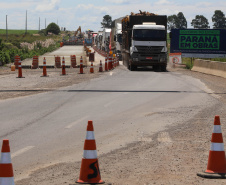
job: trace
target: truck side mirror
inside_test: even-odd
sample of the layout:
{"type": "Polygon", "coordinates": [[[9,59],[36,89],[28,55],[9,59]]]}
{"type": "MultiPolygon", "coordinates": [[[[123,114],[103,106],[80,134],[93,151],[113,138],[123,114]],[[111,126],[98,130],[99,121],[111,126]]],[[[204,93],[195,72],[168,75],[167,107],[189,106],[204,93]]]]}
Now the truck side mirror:
{"type": "Polygon", "coordinates": [[[114,41],[116,41],[116,36],[114,34],[114,41]]]}

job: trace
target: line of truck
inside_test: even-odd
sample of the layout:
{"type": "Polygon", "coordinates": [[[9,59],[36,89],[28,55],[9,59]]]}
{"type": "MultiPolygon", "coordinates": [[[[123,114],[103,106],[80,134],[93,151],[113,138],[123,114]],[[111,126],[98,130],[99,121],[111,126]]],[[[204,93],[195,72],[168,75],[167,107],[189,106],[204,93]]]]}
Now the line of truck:
{"type": "Polygon", "coordinates": [[[107,52],[111,51],[118,56],[120,60],[122,60],[124,65],[128,67],[128,69],[132,71],[136,69],[140,66],[152,66],[154,70],[161,71],[166,71],[167,63],[167,15],[157,15],[152,13],[139,11],[141,12],[136,14],[132,13],[130,15],[116,19],[112,23],[111,28],[105,28],[101,31],[97,32],[93,38],[93,44],[99,49],[107,52]]]}

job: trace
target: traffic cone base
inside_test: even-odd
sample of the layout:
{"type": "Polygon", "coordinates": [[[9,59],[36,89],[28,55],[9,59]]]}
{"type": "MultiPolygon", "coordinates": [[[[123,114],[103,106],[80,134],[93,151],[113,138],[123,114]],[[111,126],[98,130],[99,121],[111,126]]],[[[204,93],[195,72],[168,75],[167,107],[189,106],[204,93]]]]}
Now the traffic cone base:
{"type": "Polygon", "coordinates": [[[225,162],[223,164],[222,161],[225,161],[225,153],[224,151],[210,151],[209,153],[209,157],[207,169],[205,172],[208,173],[225,173],[226,175],[226,166],[225,162]]]}
{"type": "Polygon", "coordinates": [[[103,184],[104,182],[105,181],[101,180],[99,168],[98,161],[98,159],[85,159],[83,158],[81,163],[80,176],[78,181],[77,179],[77,183],[84,184],[103,184]]]}

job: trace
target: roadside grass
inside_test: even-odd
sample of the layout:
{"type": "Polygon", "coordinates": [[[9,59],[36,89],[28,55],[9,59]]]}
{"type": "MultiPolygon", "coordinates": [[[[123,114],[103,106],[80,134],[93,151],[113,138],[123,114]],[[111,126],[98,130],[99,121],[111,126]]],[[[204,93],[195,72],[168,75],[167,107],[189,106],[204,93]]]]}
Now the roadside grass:
{"type": "MultiPolygon", "coordinates": [[[[12,34],[21,35],[25,34],[25,30],[8,30],[8,34],[11,35],[12,34]]],[[[27,30],[27,33],[30,34],[38,34],[39,31],[37,30],[27,30]]],[[[6,29],[0,29],[0,35],[6,35],[6,29]]]]}

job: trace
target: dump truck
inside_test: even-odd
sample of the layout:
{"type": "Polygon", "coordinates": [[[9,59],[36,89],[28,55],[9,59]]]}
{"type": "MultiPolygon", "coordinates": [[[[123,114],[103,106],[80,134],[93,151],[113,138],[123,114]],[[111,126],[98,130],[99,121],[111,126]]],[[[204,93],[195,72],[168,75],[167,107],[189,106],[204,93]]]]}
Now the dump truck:
{"type": "Polygon", "coordinates": [[[158,15],[151,13],[147,12],[143,12],[139,11],[141,12],[137,14],[131,13],[131,16],[125,16],[122,20],[122,56],[123,64],[128,67],[129,70],[135,70],[139,66],[152,66],[154,70],[161,71],[166,71],[167,63],[167,15],[158,15]]]}
{"type": "Polygon", "coordinates": [[[121,18],[115,19],[112,23],[110,38],[110,47],[109,49],[113,51],[113,53],[117,55],[117,56],[121,61],[122,57],[121,51],[122,49],[121,50],[122,42],[122,24],[121,22],[123,18],[122,16],[121,18]]]}

